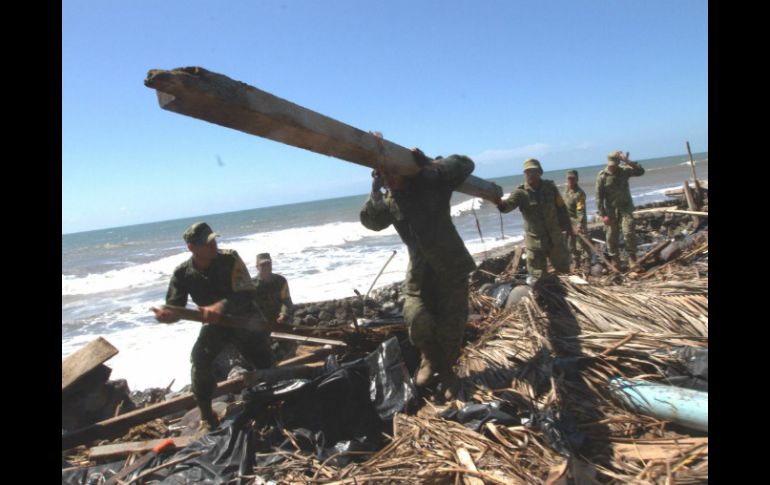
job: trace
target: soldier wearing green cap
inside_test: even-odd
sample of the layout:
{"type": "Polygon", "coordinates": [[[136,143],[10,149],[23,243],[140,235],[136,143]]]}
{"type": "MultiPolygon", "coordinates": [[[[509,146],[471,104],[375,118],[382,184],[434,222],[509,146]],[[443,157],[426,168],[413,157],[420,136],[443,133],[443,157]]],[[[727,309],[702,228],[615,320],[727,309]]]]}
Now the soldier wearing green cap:
{"type": "Polygon", "coordinates": [[[607,167],[599,172],[596,181],[596,201],[598,212],[605,225],[608,253],[614,265],[619,268],[620,264],[618,248],[619,231],[622,230],[629,259],[630,266],[636,266],[636,236],[633,215],[634,208],[629,185],[629,178],[643,175],[646,171],[638,163],[630,161],[627,154],[618,151],[608,154],[607,167]],[[628,166],[620,166],[620,162],[624,162],[628,166]]]}
{"type": "MultiPolygon", "coordinates": [[[[587,233],[586,199],[586,195],[582,188],[578,185],[578,172],[570,169],[567,173],[567,180],[566,189],[563,198],[566,204],[571,223],[576,232],[587,233]]],[[[568,245],[576,269],[582,265],[584,270],[589,270],[591,255],[578,238],[574,235],[568,235],[568,245]]]]}
{"type": "Polygon", "coordinates": [[[421,352],[421,365],[415,377],[415,384],[420,387],[428,387],[436,383],[435,372],[440,382],[445,399],[454,399],[459,383],[453,367],[460,355],[468,311],[468,274],[477,267],[452,222],[450,211],[451,194],[474,170],[474,162],[466,156],[455,155],[430,161],[419,149],[412,149],[416,162],[422,169],[417,175],[409,178],[385,172],[382,177],[375,171],[370,196],[360,211],[360,220],[367,229],[379,231],[393,225],[408,249],[410,259],[405,282],[405,301],[403,311],[408,327],[410,340],[421,352]],[[379,190],[384,186],[389,190],[384,196],[379,190]]]}
{"type": "MultiPolygon", "coordinates": [[[[213,366],[214,360],[227,343],[232,343],[248,362],[256,368],[267,368],[273,364],[273,356],[268,341],[268,333],[239,328],[217,325],[224,314],[250,317],[260,312],[255,302],[255,288],[251,281],[248,270],[235,250],[218,249],[216,235],[207,224],[202,222],[191,225],[184,233],[183,237],[192,256],[174,270],[168,289],[166,300],[167,305],[185,307],[189,296],[200,308],[204,322],[191,354],[192,367],[191,372],[192,390],[201,413],[201,429],[209,429],[218,426],[218,419],[212,408],[211,402],[216,384],[213,366]]],[[[153,309],[158,322],[172,323],[180,319],[172,312],[165,308],[153,309]]]]}
{"type": "Polygon", "coordinates": [[[256,298],[257,304],[265,316],[268,322],[273,323],[284,323],[288,320],[290,321],[293,315],[293,305],[290,294],[287,280],[284,276],[272,272],[272,260],[269,253],[259,253],[256,259],[256,266],[259,274],[252,281],[256,289],[256,298]]]}
{"type": "Polygon", "coordinates": [[[547,261],[549,260],[557,272],[569,273],[570,257],[562,231],[574,234],[565,203],[554,182],[541,178],[543,171],[539,161],[531,158],[525,161],[523,166],[525,183],[518,186],[505,201],[499,199],[495,202],[500,212],[507,213],[518,207],[524,219],[527,272],[535,279],[541,278],[547,270],[547,261]]]}

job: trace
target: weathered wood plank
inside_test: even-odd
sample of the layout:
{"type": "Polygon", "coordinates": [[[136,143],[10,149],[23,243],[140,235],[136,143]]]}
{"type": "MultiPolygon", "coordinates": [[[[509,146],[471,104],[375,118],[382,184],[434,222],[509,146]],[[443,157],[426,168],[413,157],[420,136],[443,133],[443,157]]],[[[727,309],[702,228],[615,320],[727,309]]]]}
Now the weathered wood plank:
{"type": "MultiPolygon", "coordinates": [[[[162,442],[167,438],[159,439],[144,441],[140,441],[112,444],[93,447],[88,452],[89,459],[94,460],[100,460],[117,458],[126,456],[132,453],[144,453],[149,451],[162,442]]],[[[174,443],[173,448],[178,449],[184,448],[199,438],[192,436],[179,436],[172,438],[174,443]]]]}
{"type": "Polygon", "coordinates": [[[115,355],[120,351],[102,337],[99,337],[66,358],[62,362],[62,391],[64,391],[81,377],[97,367],[115,355]]]}
{"type": "MultiPolygon", "coordinates": [[[[419,170],[409,149],[318,113],[226,76],[197,67],[186,67],[172,70],[150,70],[144,82],[146,86],[156,90],[161,108],[276,141],[372,168],[383,167],[393,172],[407,176],[416,174],[419,170]]],[[[457,191],[494,201],[502,195],[502,189],[495,184],[470,175],[457,191]]]]}

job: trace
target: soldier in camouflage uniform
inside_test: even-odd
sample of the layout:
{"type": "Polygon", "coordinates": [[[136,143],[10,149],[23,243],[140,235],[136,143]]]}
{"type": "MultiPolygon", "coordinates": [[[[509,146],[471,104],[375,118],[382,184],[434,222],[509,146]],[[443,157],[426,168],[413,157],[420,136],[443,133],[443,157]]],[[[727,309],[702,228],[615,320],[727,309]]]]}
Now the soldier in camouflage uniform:
{"type": "MultiPolygon", "coordinates": [[[[232,343],[248,362],[256,368],[269,368],[273,363],[272,352],[268,344],[268,333],[218,325],[223,315],[251,316],[258,312],[255,301],[255,289],[245,264],[234,250],[218,249],[216,235],[206,223],[196,223],[186,230],[183,237],[193,256],[175,269],[168,288],[165,304],[184,307],[189,297],[200,307],[204,322],[191,354],[192,367],[191,372],[192,390],[201,413],[201,425],[204,430],[218,426],[218,419],[212,408],[211,402],[216,384],[212,362],[227,343],[232,343]]],[[[172,323],[179,320],[170,310],[153,308],[157,320],[164,323],[172,323]]]]}
{"type": "Polygon", "coordinates": [[[434,385],[437,371],[445,399],[453,399],[456,394],[458,382],[453,367],[459,357],[468,313],[468,274],[477,267],[452,222],[450,214],[450,200],[452,193],[474,170],[474,162],[466,156],[455,155],[430,161],[421,151],[413,149],[415,159],[421,170],[416,176],[408,177],[385,173],[385,181],[377,174],[373,181],[371,195],[360,211],[360,220],[367,229],[379,231],[393,225],[408,249],[410,260],[406,275],[404,313],[408,326],[410,340],[422,353],[421,365],[415,377],[415,385],[422,387],[434,385]],[[384,198],[380,190],[384,183],[389,190],[384,198]]]}
{"type": "Polygon", "coordinates": [[[613,263],[618,267],[620,266],[618,247],[619,232],[622,228],[626,249],[629,256],[629,262],[632,267],[636,264],[636,236],[633,215],[634,208],[629,185],[629,178],[643,175],[646,171],[638,163],[630,161],[621,151],[609,153],[607,167],[599,172],[596,181],[596,202],[599,215],[606,226],[606,236],[608,253],[613,263]],[[621,160],[628,165],[624,167],[619,166],[621,160]]]}
{"type": "Polygon", "coordinates": [[[549,260],[557,272],[565,273],[569,272],[570,258],[562,230],[574,235],[565,203],[554,182],[540,178],[543,172],[539,160],[529,159],[524,162],[525,183],[514,189],[506,200],[498,200],[497,205],[500,212],[507,213],[518,207],[524,219],[526,259],[527,271],[535,280],[543,276],[547,270],[547,260],[549,260]]]}
{"type": "MultiPolygon", "coordinates": [[[[587,234],[586,194],[578,184],[578,172],[570,169],[567,173],[567,186],[563,198],[566,204],[571,223],[574,230],[583,234],[587,234]]],[[[591,254],[585,247],[582,241],[575,235],[568,235],[568,245],[576,269],[583,265],[586,272],[590,267],[591,254]]]]}
{"type": "Polygon", "coordinates": [[[258,275],[252,281],[256,288],[256,299],[258,307],[261,309],[267,321],[271,323],[284,323],[291,320],[293,316],[293,306],[286,278],[281,275],[272,272],[272,261],[269,253],[261,253],[257,255],[256,264],[258,271],[258,275]]]}

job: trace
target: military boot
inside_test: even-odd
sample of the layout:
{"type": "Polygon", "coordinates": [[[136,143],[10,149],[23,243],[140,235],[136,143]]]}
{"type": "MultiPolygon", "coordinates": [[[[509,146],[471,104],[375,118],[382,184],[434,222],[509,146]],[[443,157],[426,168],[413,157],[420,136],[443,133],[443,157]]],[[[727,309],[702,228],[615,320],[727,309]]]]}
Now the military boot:
{"type": "Polygon", "coordinates": [[[436,367],[435,363],[429,358],[426,352],[421,352],[421,362],[420,367],[415,377],[415,385],[418,387],[428,387],[434,385],[436,380],[435,377],[436,367]]]}
{"type": "Polygon", "coordinates": [[[438,369],[443,396],[446,401],[454,400],[456,398],[459,391],[459,380],[453,368],[456,359],[447,360],[445,359],[440,364],[439,371],[438,369]]]}
{"type": "Polygon", "coordinates": [[[628,258],[629,268],[629,269],[633,271],[637,271],[640,269],[638,263],[637,264],[637,259],[635,254],[629,254],[628,258]]]}
{"type": "Polygon", "coordinates": [[[621,269],[620,258],[616,255],[617,256],[611,256],[609,260],[611,265],[618,271],[622,270],[621,269]]]}
{"type": "Polygon", "coordinates": [[[208,432],[218,427],[220,423],[218,418],[212,407],[210,400],[205,402],[199,402],[198,405],[201,414],[201,418],[199,430],[204,432],[208,432]]]}

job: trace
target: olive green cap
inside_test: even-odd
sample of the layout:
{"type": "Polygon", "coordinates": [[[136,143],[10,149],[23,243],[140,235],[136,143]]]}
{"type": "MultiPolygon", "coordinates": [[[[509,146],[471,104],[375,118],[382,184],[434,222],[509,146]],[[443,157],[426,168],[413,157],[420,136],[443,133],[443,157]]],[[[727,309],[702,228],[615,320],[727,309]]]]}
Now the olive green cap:
{"type": "Polygon", "coordinates": [[[219,234],[214,233],[208,224],[200,222],[192,225],[184,232],[183,237],[186,243],[197,245],[203,245],[207,244],[216,238],[219,234]]]}
{"type": "Polygon", "coordinates": [[[533,158],[529,158],[531,159],[528,159],[524,162],[523,167],[524,171],[535,168],[539,170],[541,175],[543,174],[543,171],[539,161],[533,158]]]}

